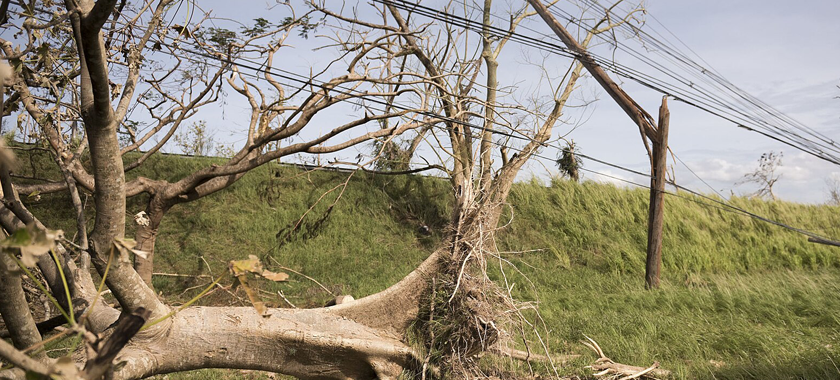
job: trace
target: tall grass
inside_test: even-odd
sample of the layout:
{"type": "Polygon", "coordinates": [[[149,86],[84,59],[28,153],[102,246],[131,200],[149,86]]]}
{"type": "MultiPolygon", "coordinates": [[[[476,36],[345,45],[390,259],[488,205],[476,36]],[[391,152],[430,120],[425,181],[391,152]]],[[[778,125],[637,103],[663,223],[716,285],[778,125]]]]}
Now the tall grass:
{"type": "MultiPolygon", "coordinates": [[[[585,334],[597,340],[613,360],[643,366],[658,360],[682,379],[840,378],[840,350],[840,248],[811,244],[801,235],[747,217],[700,204],[701,199],[666,196],[663,253],[663,288],[655,292],[642,290],[649,192],[590,182],[578,183],[558,180],[546,185],[536,181],[515,184],[510,198],[509,225],[497,235],[502,254],[518,270],[503,266],[515,293],[520,299],[537,301],[550,333],[547,341],[554,352],[579,352],[586,355],[562,370],[569,375],[587,373],[581,368],[593,359],[578,342],[585,334]]],[[[263,298],[275,307],[291,307],[276,293],[280,291],[297,307],[321,306],[335,294],[351,294],[357,298],[382,290],[408,273],[438,245],[449,217],[451,193],[447,181],[413,176],[392,177],[355,173],[338,201],[341,188],[321,196],[347,180],[349,173],[309,172],[274,164],[255,169],[227,190],[172,209],[163,221],[157,247],[156,272],[216,276],[226,271],[228,261],[256,254],[274,271],[286,267],[316,279],[329,291],[293,272],[289,283],[258,283],[263,298]],[[430,237],[418,228],[430,226],[430,237]]],[[[838,208],[735,198],[731,203],[770,218],[831,237],[840,237],[838,208]]],[[[66,196],[57,194],[23,198],[46,225],[64,229],[70,237],[75,231],[72,208],[66,196]]],[[[157,155],[131,175],[175,180],[192,170],[215,162],[207,158],[184,158],[157,155]]],[[[155,275],[154,284],[171,303],[185,302],[211,280],[206,277],[175,277],[155,275]]],[[[200,302],[207,304],[247,304],[243,297],[218,290],[200,302]]],[[[145,195],[130,199],[128,214],[143,210],[145,195]]],[[[22,165],[49,173],[49,165],[24,159],[22,165]]],[[[202,378],[230,377],[228,373],[201,371],[196,376],[202,378]]],[[[127,216],[128,235],[134,233],[131,218],[127,216]]]]}
{"type": "MultiPolygon", "coordinates": [[[[557,267],[584,266],[606,273],[643,273],[645,257],[649,190],[641,189],[628,189],[592,182],[578,183],[556,179],[547,187],[536,181],[515,185],[510,198],[514,223],[500,235],[501,244],[508,250],[545,249],[548,259],[542,261],[557,267]]],[[[707,200],[680,192],[678,197],[666,196],[663,238],[663,270],[668,277],[710,272],[744,273],[753,270],[839,267],[840,261],[837,248],[808,242],[805,236],[743,215],[729,212],[707,200]]],[[[760,215],[824,235],[840,237],[840,207],[805,205],[780,201],[772,202],[736,197],[729,203],[760,215]]]]}

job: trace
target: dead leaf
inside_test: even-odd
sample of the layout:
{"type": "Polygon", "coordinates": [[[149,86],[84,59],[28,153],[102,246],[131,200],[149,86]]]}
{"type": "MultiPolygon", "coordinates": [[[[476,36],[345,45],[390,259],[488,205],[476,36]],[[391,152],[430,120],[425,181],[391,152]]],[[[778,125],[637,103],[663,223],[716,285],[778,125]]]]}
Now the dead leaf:
{"type": "Polygon", "coordinates": [[[52,368],[51,372],[59,378],[66,379],[78,379],[82,378],[78,368],[75,364],[74,360],[69,356],[63,356],[58,359],[54,364],[52,368]]]}
{"type": "Polygon", "coordinates": [[[56,240],[63,238],[63,231],[59,230],[42,230],[37,228],[33,223],[16,231],[0,243],[0,247],[7,249],[14,249],[19,250],[21,257],[21,262],[24,266],[29,267],[35,266],[40,256],[55,248],[56,244],[56,240]]]}
{"type": "Polygon", "coordinates": [[[134,220],[137,225],[142,226],[149,226],[150,224],[150,220],[145,212],[146,211],[141,211],[134,215],[134,220]]]}
{"type": "Polygon", "coordinates": [[[245,291],[250,301],[256,310],[260,315],[265,317],[267,309],[264,303],[259,298],[256,291],[248,284],[247,274],[252,273],[258,275],[263,275],[266,271],[263,270],[262,264],[257,256],[253,255],[249,255],[249,258],[244,260],[234,260],[229,262],[229,269],[237,279],[240,285],[245,291]]]}
{"type": "Polygon", "coordinates": [[[262,316],[266,316],[266,312],[267,310],[265,305],[259,298],[256,292],[247,282],[247,276],[244,272],[243,274],[236,276],[240,286],[245,290],[247,296],[257,312],[262,316]]]}
{"type": "Polygon", "coordinates": [[[116,248],[121,252],[126,254],[126,259],[128,258],[126,253],[130,252],[144,259],[148,258],[148,252],[140,250],[134,248],[137,244],[135,240],[128,238],[115,238],[113,243],[116,248]]]}
{"type": "Polygon", "coordinates": [[[283,282],[288,280],[289,276],[288,274],[280,272],[279,273],[273,272],[266,270],[264,270],[261,274],[261,276],[269,280],[277,282],[283,282]]]}

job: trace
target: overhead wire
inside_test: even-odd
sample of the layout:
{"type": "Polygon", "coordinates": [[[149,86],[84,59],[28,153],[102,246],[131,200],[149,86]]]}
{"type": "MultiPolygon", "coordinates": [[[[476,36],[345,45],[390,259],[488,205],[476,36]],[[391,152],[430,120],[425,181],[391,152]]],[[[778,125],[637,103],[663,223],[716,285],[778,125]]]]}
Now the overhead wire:
{"type": "MultiPolygon", "coordinates": [[[[667,191],[663,191],[664,194],[693,202],[709,207],[720,209],[727,212],[743,215],[764,222],[825,242],[835,243],[835,240],[807,230],[789,225],[789,224],[768,218],[731,204],[725,201],[714,198],[671,181],[666,181],[667,184],[673,186],[677,189],[687,192],[708,202],[706,202],[667,191]]],[[[653,191],[657,191],[649,185],[645,185],[631,180],[585,168],[578,168],[580,170],[653,191]]],[[[618,165],[610,165],[610,166],[645,176],[652,179],[652,176],[636,172],[631,169],[625,168],[618,165]]],[[[554,159],[532,152],[532,156],[538,158],[554,162],[554,159]]],[[[518,148],[507,147],[512,150],[523,151],[518,148]]],[[[493,142],[494,145],[501,146],[499,143],[493,142]]]]}
{"type": "MultiPolygon", "coordinates": [[[[670,95],[685,103],[731,122],[741,127],[761,134],[827,161],[840,164],[840,159],[832,155],[828,155],[821,149],[816,149],[813,141],[807,140],[796,134],[791,138],[786,131],[760,118],[757,114],[751,115],[743,108],[739,109],[721,101],[706,90],[700,89],[700,94],[706,96],[700,98],[691,95],[682,90],[636,70],[592,54],[594,60],[607,69],[659,92],[670,95]],[[752,128],[744,124],[752,124],[752,128]],[[766,129],[762,131],[756,129],[766,129]]],[[[402,9],[444,22],[457,25],[478,32],[480,23],[463,17],[403,0],[375,0],[381,3],[394,5],[402,9]]],[[[530,46],[546,50],[556,49],[559,45],[555,43],[546,43],[546,41],[557,40],[556,36],[542,34],[543,39],[536,39],[491,26],[489,30],[497,37],[510,36],[511,40],[530,46]]],[[[652,67],[658,67],[667,75],[693,88],[697,87],[692,82],[661,66],[651,62],[652,67]]],[[[840,153],[840,148],[829,139],[831,145],[827,147],[823,144],[824,148],[840,153]]],[[[617,45],[638,57],[639,53],[628,49],[623,45],[617,45]]],[[[560,46],[563,56],[567,56],[569,51],[560,46]]],[[[572,20],[572,16],[568,15],[564,18],[572,20]]],[[[492,15],[497,18],[501,16],[492,15]]],[[[473,5],[473,9],[478,9],[473,5]]]]}
{"type": "MultiPolygon", "coordinates": [[[[686,103],[716,115],[737,124],[743,128],[760,133],[768,137],[793,147],[807,152],[818,157],[835,163],[840,164],[837,160],[832,157],[826,157],[823,153],[805,149],[801,146],[797,146],[795,142],[786,140],[782,137],[776,136],[744,126],[744,120],[736,120],[731,117],[724,116],[710,109],[701,102],[694,100],[689,96],[673,89],[661,88],[651,85],[641,81],[641,83],[661,92],[666,93],[686,103]]],[[[574,57],[574,53],[572,53],[565,48],[557,44],[546,44],[545,40],[534,39],[526,36],[524,37],[516,33],[512,33],[510,38],[515,41],[525,44],[531,43],[531,46],[544,50],[549,49],[568,57],[574,57]]],[[[458,20],[464,28],[475,30],[477,22],[471,20],[460,16],[450,14],[446,14],[447,19],[441,21],[453,23],[451,20],[458,20]]],[[[615,62],[609,61],[601,57],[595,56],[596,59],[601,60],[601,64],[610,67],[619,67],[615,62]]],[[[491,26],[491,30],[498,35],[508,32],[504,29],[496,28],[491,26]]],[[[412,4],[412,12],[418,12],[418,9],[429,9],[417,4],[412,4]]],[[[625,72],[623,76],[638,81],[640,80],[625,72]]],[[[393,4],[400,5],[390,0],[376,0],[382,2],[388,2],[393,4]]],[[[630,71],[626,67],[624,71],[630,71]]],[[[404,2],[406,0],[397,0],[404,2]]],[[[438,10],[433,11],[440,13],[438,10]]],[[[621,72],[616,72],[621,75],[621,72]]]]}
{"type": "MultiPolygon", "coordinates": [[[[192,50],[179,46],[168,45],[165,41],[159,41],[166,46],[183,51],[209,59],[216,60],[224,64],[233,64],[257,72],[269,73],[278,77],[303,84],[315,85],[316,79],[299,74],[283,70],[279,70],[273,67],[265,68],[235,61],[207,53],[192,50]],[[300,77],[291,76],[270,71],[276,70],[300,77]]],[[[669,182],[672,186],[717,204],[728,210],[735,212],[803,234],[807,236],[826,241],[830,240],[815,233],[787,225],[787,224],[770,219],[707,196],[688,188],[684,187],[673,182],[669,182]]],[[[483,129],[493,134],[529,141],[537,141],[532,138],[480,126],[434,113],[418,111],[417,113],[425,116],[429,116],[472,127],[479,130],[483,129]]],[[[605,161],[587,155],[579,154],[577,155],[608,166],[651,179],[651,175],[605,161]]],[[[635,182],[588,169],[582,168],[582,170],[618,180],[638,186],[650,189],[650,187],[635,182]]],[[[380,101],[374,102],[399,109],[401,105],[380,101]]],[[[532,151],[534,157],[552,161],[555,160],[532,151]]],[[[546,147],[561,148],[540,141],[541,146],[546,147]]],[[[363,94],[354,94],[360,98],[373,100],[363,94]]],[[[506,146],[504,147],[522,152],[521,148],[506,146]]],[[[492,144],[499,146],[505,145],[491,140],[492,144]]],[[[675,193],[664,192],[673,196],[682,197],[675,193]]],[[[253,75],[254,78],[260,79],[258,75],[253,75]]],[[[205,64],[208,62],[200,61],[205,64]]]]}
{"type": "MultiPolygon", "coordinates": [[[[775,221],[750,212],[724,202],[719,201],[695,191],[679,185],[672,183],[673,186],[721,205],[730,210],[733,210],[738,212],[761,220],[782,227],[801,233],[814,238],[825,239],[825,238],[805,230],[799,229],[780,222],[775,221]]],[[[716,193],[718,192],[705,181],[701,178],[687,165],[680,159],[675,156],[689,171],[705,184],[711,188],[716,193]]],[[[613,167],[643,175],[644,174],[627,168],[624,168],[618,165],[610,164],[600,160],[594,160],[597,162],[613,167]]],[[[394,2],[389,0],[373,0],[378,2],[395,4],[394,2]]],[[[532,153],[533,156],[545,159],[547,158],[536,153],[532,153]]],[[[635,185],[640,185],[637,183],[624,180],[635,185]]],[[[492,133],[496,133],[496,131],[489,131],[492,133]]],[[[585,155],[579,155],[586,158],[585,155]]],[[[409,10],[413,11],[413,9],[404,9],[409,10]]],[[[401,2],[405,0],[397,0],[401,2]]],[[[446,20],[438,20],[442,21],[446,22],[446,20]]],[[[428,13],[427,16],[431,16],[428,13]]]]}
{"type": "MultiPolygon", "coordinates": [[[[752,112],[760,118],[758,110],[784,123],[789,124],[795,128],[807,133],[829,145],[834,149],[838,148],[833,140],[771,107],[759,99],[752,96],[731,83],[715,71],[702,66],[682,52],[672,44],[664,43],[648,33],[642,28],[631,23],[622,23],[617,26],[640,38],[643,42],[654,46],[653,52],[671,61],[676,60],[694,70],[685,70],[709,84],[709,76],[716,83],[732,93],[725,92],[721,94],[732,98],[743,105],[755,107],[752,111],[748,109],[744,112],[752,112]]],[[[667,68],[632,49],[624,41],[606,40],[634,56],[641,61],[665,73],[667,68]]],[[[596,0],[582,0],[591,6],[589,9],[606,9],[596,0]]],[[[555,5],[554,8],[566,15],[559,16],[570,21],[572,16],[555,5]]],[[[759,120],[771,128],[779,128],[764,120],[759,120]]],[[[782,132],[791,132],[786,129],[782,132]]],[[[689,83],[694,87],[694,83],[689,83]]],[[[803,137],[793,133],[798,137],[803,137]]]]}
{"type": "MultiPolygon", "coordinates": [[[[667,88],[662,82],[658,87],[632,75],[642,74],[627,67],[622,67],[615,62],[593,55],[602,65],[623,76],[636,81],[653,89],[670,95],[681,101],[734,123],[745,129],[760,133],[775,140],[811,154],[828,161],[839,164],[837,157],[828,157],[820,150],[809,149],[776,133],[759,131],[754,128],[747,127],[743,120],[738,120],[737,116],[732,114],[728,117],[710,109],[708,104],[704,104],[700,99],[692,98],[672,88],[667,88]]],[[[545,39],[537,39],[512,32],[510,38],[514,41],[544,50],[548,49],[567,57],[574,57],[574,53],[559,44],[546,43],[545,39]]],[[[465,17],[449,14],[444,12],[447,18],[444,22],[454,23],[450,20],[458,20],[464,27],[475,31],[476,25],[482,25],[465,17]]],[[[431,9],[412,2],[411,11],[427,10],[431,9]]],[[[499,35],[503,35],[509,31],[490,26],[490,30],[499,35]]],[[[619,27],[640,29],[628,23],[622,23],[619,27]]],[[[594,7],[599,5],[596,0],[585,0],[594,7]]],[[[376,0],[380,2],[401,5],[391,0],[376,0]]],[[[609,42],[618,44],[617,46],[623,46],[622,42],[609,40],[609,42]]],[[[556,40],[556,36],[542,34],[550,39],[556,40]]],[[[566,19],[574,20],[573,16],[566,13],[566,19]]],[[[656,79],[648,76],[646,80],[656,79]]],[[[408,3],[404,0],[397,0],[403,3],[408,3]]],[[[800,144],[809,144],[809,142],[800,142],[800,144]]],[[[576,22],[583,23],[582,19],[576,22]]],[[[441,13],[438,9],[433,11],[441,13]]],[[[647,35],[643,30],[642,34],[647,35]]]]}
{"type": "MultiPolygon", "coordinates": [[[[256,73],[266,73],[301,84],[310,84],[321,86],[327,82],[317,83],[318,81],[308,76],[273,67],[264,70],[264,64],[256,62],[240,57],[235,60],[225,59],[215,55],[196,50],[189,49],[163,41],[159,41],[162,45],[176,50],[180,50],[212,60],[216,60],[225,64],[233,64],[253,71],[256,73]],[[243,60],[249,64],[241,64],[243,60]],[[280,71],[282,74],[275,72],[280,71]]],[[[431,113],[425,113],[425,116],[429,116],[479,129],[484,128],[490,133],[518,139],[530,142],[535,140],[527,136],[521,135],[517,135],[487,127],[483,127],[456,119],[448,118],[442,115],[431,113]]],[[[583,154],[579,154],[580,156],[608,166],[642,176],[650,176],[644,173],[601,160],[594,157],[583,154]]],[[[384,104],[384,101],[361,94],[354,94],[362,98],[368,100],[372,100],[376,103],[384,104]]],[[[390,103],[398,109],[405,110],[411,109],[398,103],[390,103]]],[[[258,80],[262,80],[262,78],[255,74],[247,74],[240,72],[240,75],[245,75],[258,80]]],[[[337,92],[346,95],[353,95],[352,92],[338,90],[337,92]]],[[[556,149],[561,148],[545,143],[540,144],[545,147],[552,147],[556,149]]],[[[199,63],[207,64],[207,61],[193,61],[199,63]]],[[[223,66],[219,65],[214,67],[220,68],[223,66]]],[[[162,52],[166,55],[171,53],[162,52]]],[[[503,124],[496,123],[498,126],[503,124]]],[[[338,86],[333,89],[341,87],[338,86]]]]}

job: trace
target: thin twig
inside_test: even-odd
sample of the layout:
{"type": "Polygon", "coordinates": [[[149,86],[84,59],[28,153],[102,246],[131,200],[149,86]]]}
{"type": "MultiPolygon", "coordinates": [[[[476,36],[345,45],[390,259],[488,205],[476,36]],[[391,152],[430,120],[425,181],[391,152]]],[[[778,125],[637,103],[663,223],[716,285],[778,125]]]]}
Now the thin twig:
{"type": "Polygon", "coordinates": [[[48,368],[42,363],[26,355],[4,340],[0,338],[0,356],[9,361],[9,362],[17,367],[25,370],[34,372],[46,377],[49,372],[48,368]]]}
{"type": "Polygon", "coordinates": [[[285,302],[293,308],[297,308],[296,304],[295,306],[291,301],[290,302],[287,298],[280,289],[279,291],[278,289],[277,293],[285,302]]]}
{"type": "Polygon", "coordinates": [[[287,267],[281,265],[277,260],[272,257],[269,258],[276,263],[280,269],[294,273],[303,277],[315,283],[316,284],[332,296],[334,297],[337,296],[326,287],[318,281],[313,278],[302,273],[287,267]]]}
{"type": "Polygon", "coordinates": [[[184,274],[164,273],[153,273],[153,276],[172,277],[194,278],[214,278],[210,275],[190,275],[184,274]]]}
{"type": "Polygon", "coordinates": [[[638,378],[652,371],[658,367],[659,366],[659,362],[653,362],[655,363],[651,366],[633,375],[627,376],[620,379],[621,380],[629,380],[638,378]]]}

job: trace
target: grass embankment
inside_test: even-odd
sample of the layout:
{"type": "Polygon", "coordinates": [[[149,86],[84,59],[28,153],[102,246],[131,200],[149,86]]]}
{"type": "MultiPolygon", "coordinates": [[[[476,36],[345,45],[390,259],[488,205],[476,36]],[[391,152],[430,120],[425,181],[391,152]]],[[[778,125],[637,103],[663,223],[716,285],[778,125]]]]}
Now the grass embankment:
{"type": "MultiPolygon", "coordinates": [[[[511,196],[513,222],[499,235],[500,245],[522,274],[505,268],[516,294],[524,300],[537,300],[550,333],[546,341],[555,352],[585,354],[562,370],[568,374],[581,374],[593,358],[578,342],[586,334],[600,343],[608,356],[619,362],[644,366],[656,361],[682,379],[839,378],[840,351],[840,249],[808,243],[804,237],[764,223],[678,198],[667,197],[663,251],[663,287],[657,291],[644,291],[643,279],[648,193],[588,182],[580,184],[558,181],[548,186],[537,183],[516,184],[511,196]]],[[[341,191],[340,187],[318,201],[322,194],[345,181],[348,174],[323,172],[305,173],[286,167],[273,166],[257,169],[226,191],[189,204],[176,206],[164,220],[157,246],[156,273],[217,276],[225,271],[229,260],[259,255],[271,270],[284,266],[317,279],[333,293],[359,297],[379,291],[401,278],[437,246],[448,214],[448,183],[431,178],[354,175],[336,206],[329,208],[341,191]],[[417,229],[427,224],[434,234],[425,237],[417,229]]],[[[734,199],[733,203],[765,216],[830,236],[840,236],[838,208],[734,199]]],[[[259,283],[264,299],[274,306],[289,307],[277,294],[278,290],[299,307],[320,306],[332,296],[308,279],[292,273],[292,281],[283,284],[259,283]]],[[[29,205],[48,225],[60,227],[73,234],[72,210],[65,196],[51,195],[29,205]]],[[[208,277],[186,278],[159,275],[154,278],[156,287],[173,303],[185,302],[210,281],[208,277]]],[[[156,157],[134,175],[176,179],[189,169],[208,164],[212,160],[156,157]]],[[[200,304],[248,304],[242,299],[217,289],[200,304]]],[[[228,372],[204,371],[194,373],[195,378],[228,377],[228,372]]],[[[142,196],[130,202],[129,213],[143,210],[142,196]]]]}

